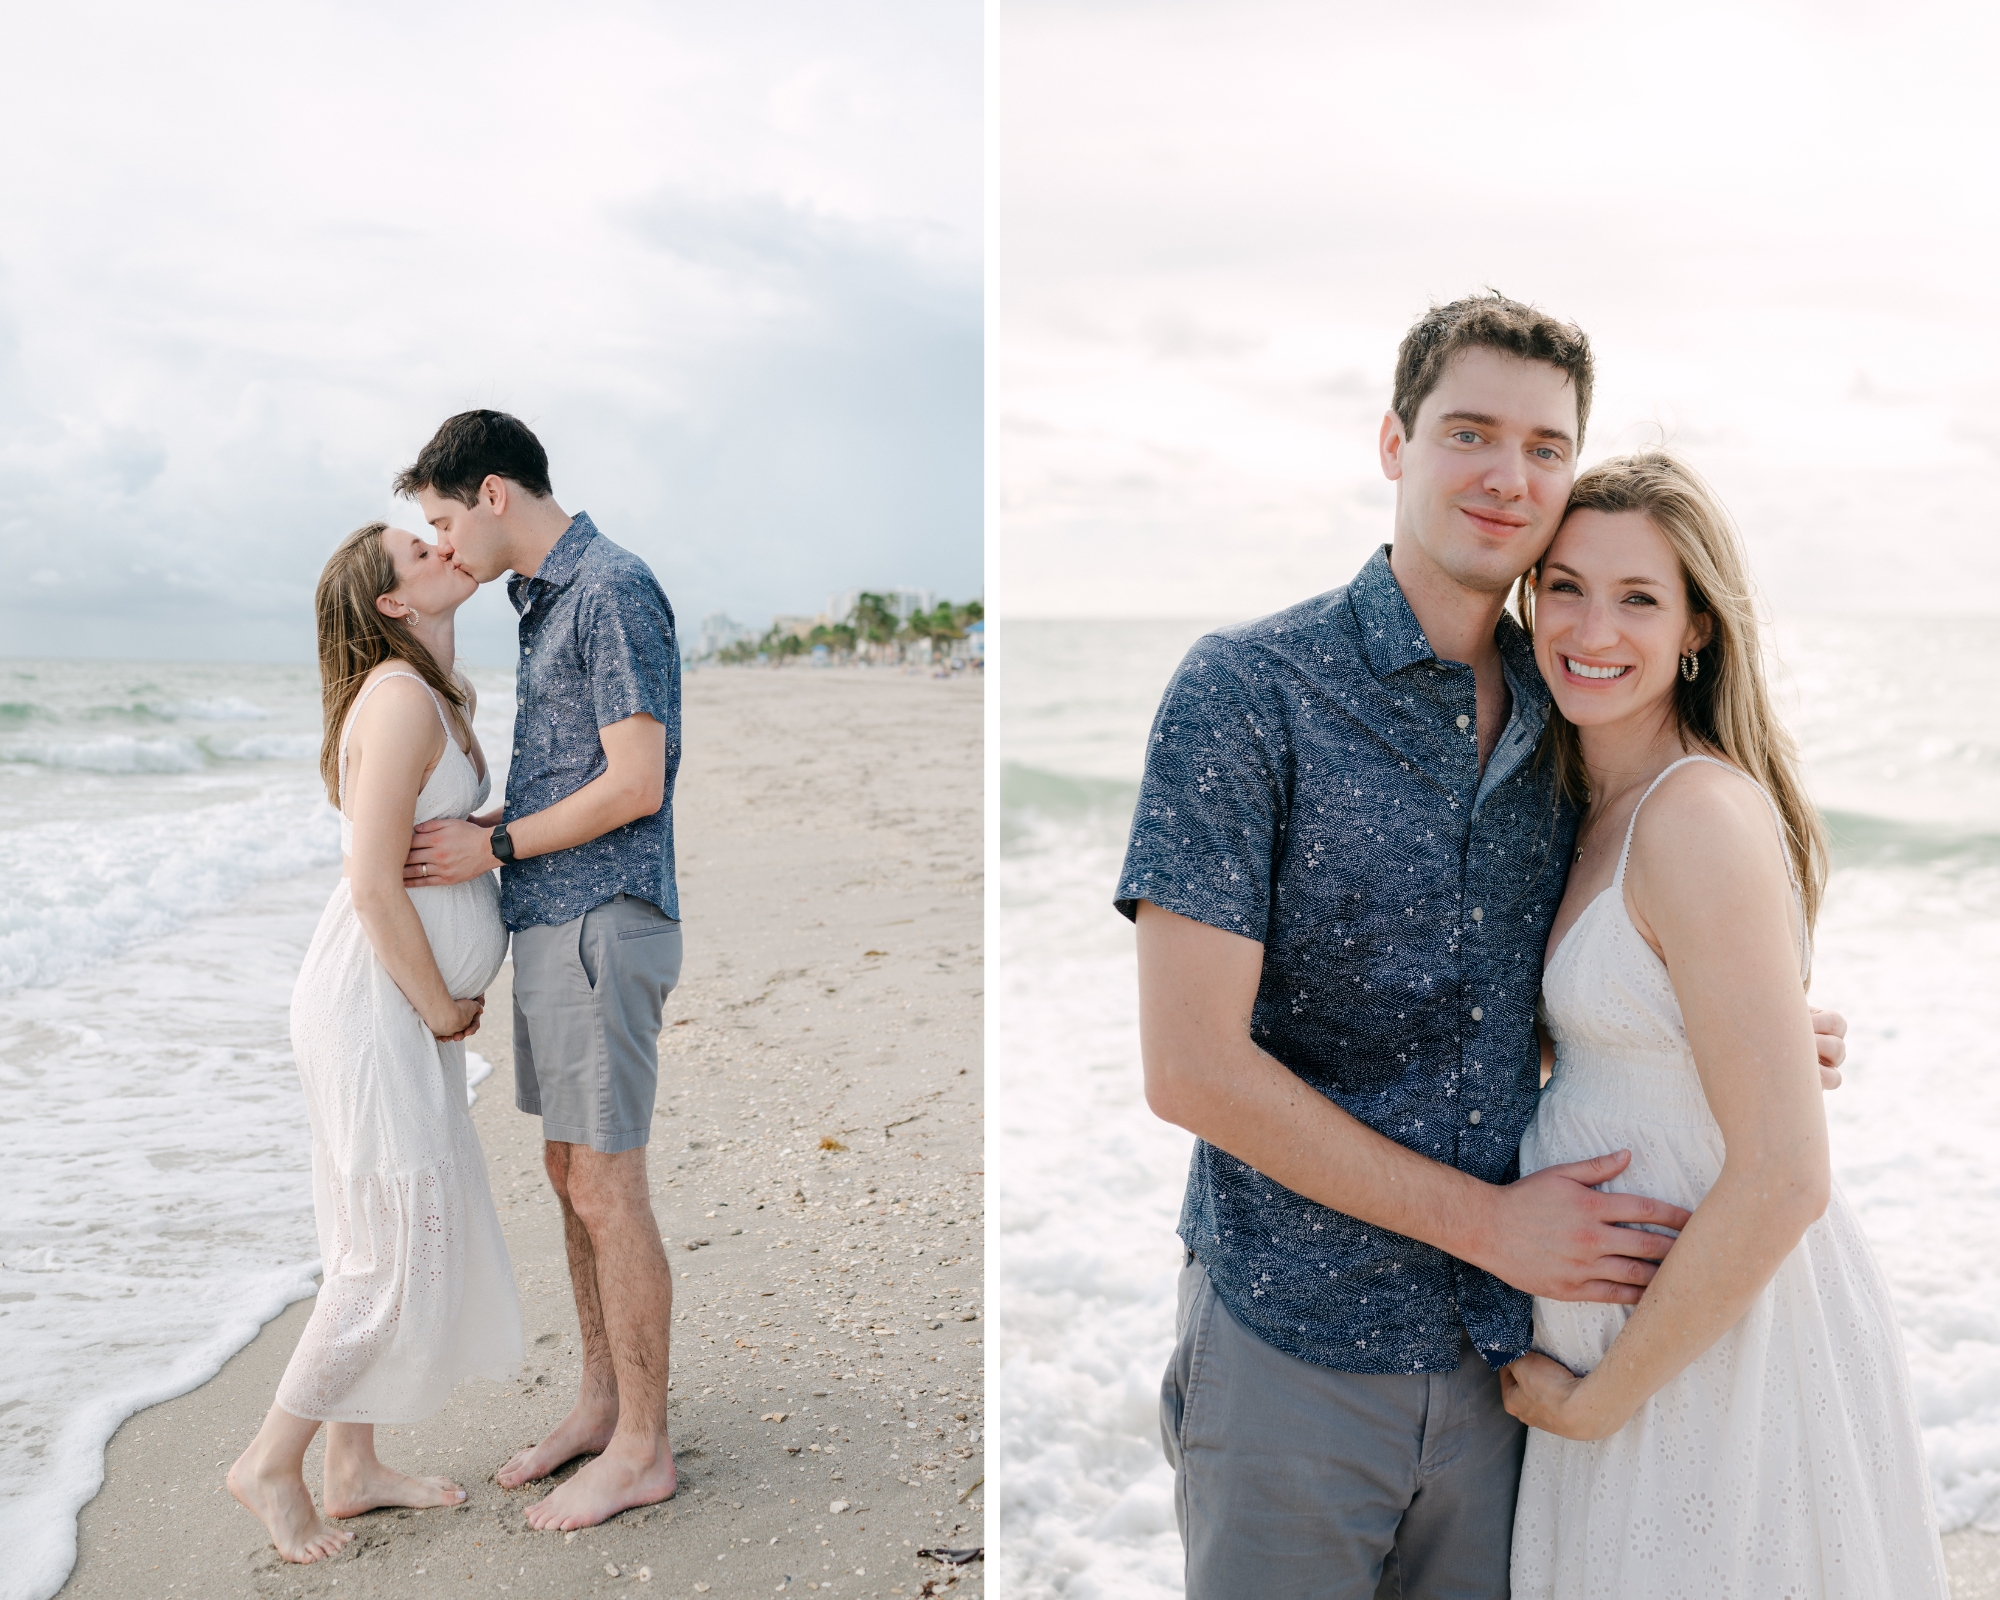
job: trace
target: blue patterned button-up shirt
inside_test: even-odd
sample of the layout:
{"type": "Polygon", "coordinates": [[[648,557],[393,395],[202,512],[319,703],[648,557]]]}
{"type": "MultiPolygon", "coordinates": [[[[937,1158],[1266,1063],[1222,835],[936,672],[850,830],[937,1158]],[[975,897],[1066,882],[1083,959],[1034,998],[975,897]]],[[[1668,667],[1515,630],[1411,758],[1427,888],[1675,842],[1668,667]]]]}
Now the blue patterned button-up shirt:
{"type": "MultiPolygon", "coordinates": [[[[1473,669],[1435,657],[1391,572],[1385,546],[1349,585],[1265,619],[1206,636],[1185,658],[1158,711],[1117,900],[1128,916],[1139,900],[1263,943],[1262,977],[1250,1024],[1257,1045],[1357,1119],[1394,1141],[1487,1182],[1509,1182],[1539,1092],[1539,1051],[1534,1023],[1543,949],[1562,893],[1576,820],[1533,755],[1549,704],[1524,633],[1507,617],[1496,634],[1514,709],[1481,779],[1473,669]]],[[[1372,1374],[1452,1371],[1461,1359],[1461,1326],[1495,1368],[1525,1352],[1532,1338],[1530,1297],[1431,1246],[1377,1228],[1298,1196],[1220,1149],[1196,1142],[1179,1229],[1233,1315],[1274,1347],[1331,1369],[1372,1374]]]]}
{"type": "Polygon", "coordinates": [[[518,861],[502,868],[502,913],[510,929],[564,923],[623,892],[645,899],[676,920],[679,916],[674,865],[672,800],[681,747],[679,659],[672,608],[646,563],[601,535],[586,513],[578,513],[533,577],[511,577],[507,593],[520,616],[515,729],[504,816],[510,822],[546,809],[604,773],[608,764],[597,730],[644,712],[666,728],[664,796],[659,810],[570,849],[518,861]]]}

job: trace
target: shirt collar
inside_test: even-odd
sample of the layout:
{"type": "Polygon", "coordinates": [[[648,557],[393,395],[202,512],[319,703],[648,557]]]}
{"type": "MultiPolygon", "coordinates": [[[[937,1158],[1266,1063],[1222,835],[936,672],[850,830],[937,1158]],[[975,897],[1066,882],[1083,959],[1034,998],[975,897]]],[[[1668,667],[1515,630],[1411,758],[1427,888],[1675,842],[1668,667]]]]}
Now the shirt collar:
{"type": "MultiPolygon", "coordinates": [[[[1382,545],[1372,555],[1349,587],[1349,601],[1360,630],[1363,655],[1374,674],[1382,680],[1416,663],[1437,658],[1391,570],[1389,545],[1382,545]]],[[[1540,728],[1551,699],[1538,670],[1528,636],[1512,615],[1503,611],[1495,635],[1505,674],[1514,698],[1514,715],[1540,728]]]]}
{"type": "Polygon", "coordinates": [[[1514,716],[1532,724],[1538,733],[1552,703],[1552,697],[1536,663],[1530,638],[1511,613],[1503,612],[1495,634],[1505,674],[1514,700],[1514,716]]]}
{"type": "Polygon", "coordinates": [[[1359,626],[1363,655],[1377,678],[1386,678],[1417,662],[1436,658],[1391,569],[1388,544],[1376,549],[1349,587],[1349,602],[1359,626]]]}
{"type": "Polygon", "coordinates": [[[560,589],[571,581],[591,540],[599,535],[588,513],[581,511],[574,515],[569,525],[532,576],[516,574],[509,580],[508,593],[517,610],[524,609],[530,583],[560,589]]]}

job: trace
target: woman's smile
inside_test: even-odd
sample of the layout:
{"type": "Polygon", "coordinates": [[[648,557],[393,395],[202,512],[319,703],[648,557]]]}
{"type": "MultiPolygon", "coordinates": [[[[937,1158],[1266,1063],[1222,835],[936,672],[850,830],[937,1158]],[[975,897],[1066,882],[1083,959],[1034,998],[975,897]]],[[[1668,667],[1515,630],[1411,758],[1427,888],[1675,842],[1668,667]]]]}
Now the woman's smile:
{"type": "Polygon", "coordinates": [[[1603,665],[1588,664],[1577,658],[1558,654],[1559,658],[1567,674],[1586,681],[1600,681],[1621,678],[1633,669],[1630,664],[1603,665]]]}

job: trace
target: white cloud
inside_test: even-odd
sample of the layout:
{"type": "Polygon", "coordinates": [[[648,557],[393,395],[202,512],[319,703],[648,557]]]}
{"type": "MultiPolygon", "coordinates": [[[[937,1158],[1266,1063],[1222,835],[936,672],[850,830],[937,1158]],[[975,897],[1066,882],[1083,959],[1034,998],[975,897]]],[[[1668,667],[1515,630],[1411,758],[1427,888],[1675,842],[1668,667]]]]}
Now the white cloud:
{"type": "MultiPolygon", "coordinates": [[[[745,5],[147,6],[131,3],[50,7],[10,19],[10,92],[0,110],[0,558],[11,571],[61,574],[31,598],[0,582],[0,653],[309,656],[310,590],[325,553],[346,529],[377,515],[413,522],[386,485],[448,413],[480,404],[516,411],[544,438],[559,498],[650,559],[682,616],[800,609],[853,582],[905,582],[965,595],[979,587],[981,19],[977,0],[843,0],[836,6],[757,0],[745,5]]],[[[467,652],[504,659],[510,614],[492,590],[468,607],[467,652]]]]}
{"type": "Polygon", "coordinates": [[[1970,4],[1879,9],[1799,4],[1594,5],[1099,4],[1010,2],[1004,46],[999,605],[1015,615],[1253,615],[1341,582],[1388,531],[1388,498],[1373,451],[1397,339],[1425,305],[1491,284],[1581,322],[1597,347],[1601,382],[1585,458],[1669,439],[1709,473],[1745,525],[1766,589],[1783,608],[2000,609],[2000,517],[1988,488],[2000,459],[2000,341],[1984,289],[1999,229],[1988,155],[2000,127],[1985,77],[1993,24],[1970,4]]]}

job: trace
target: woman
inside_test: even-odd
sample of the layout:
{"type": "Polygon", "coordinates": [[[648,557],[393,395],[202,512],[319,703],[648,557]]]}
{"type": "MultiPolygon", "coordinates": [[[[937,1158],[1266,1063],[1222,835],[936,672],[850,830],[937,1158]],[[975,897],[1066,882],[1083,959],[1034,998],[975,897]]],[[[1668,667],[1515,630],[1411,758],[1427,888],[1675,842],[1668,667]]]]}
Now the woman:
{"type": "Polygon", "coordinates": [[[1522,590],[1539,665],[1557,703],[1546,749],[1567,792],[1586,807],[1566,894],[1552,930],[1542,992],[1554,1073],[1521,1149],[1522,1173],[1624,1147],[1633,1161],[1610,1187],[1675,1201],[1694,1213],[1636,1308],[1535,1301],[1535,1348],[1501,1375],[1508,1411],[1530,1425],[1513,1541],[1514,1597],[1941,1597],[1948,1592],[1914,1405],[1885,1282],[1844,1199],[1833,1186],[1803,978],[1826,871],[1826,842],[1764,680],[1745,563],[1726,515],[1702,481],[1671,456],[1648,454],[1605,463],[1578,478],[1557,538],[1522,590]]]}
{"type": "Polygon", "coordinates": [[[326,1515],[346,1518],[377,1507],[461,1504],[466,1492],[445,1478],[415,1478],[384,1465],[374,1452],[374,1424],[413,1422],[437,1410],[462,1376],[511,1377],[522,1359],[521,1323],[512,1274],[467,1105],[463,1040],[479,1027],[484,993],[505,957],[506,937],[491,876],[413,894],[404,888],[404,865],[415,822],[472,814],[489,792],[483,755],[472,732],[473,689],[454,669],[454,614],[478,584],[416,535],[373,522],[348,537],[325,566],[316,594],[324,715],[321,776],[342,817],[343,875],[313,937],[292,1000],[292,1037],[312,1122],[315,1207],[324,1266],[323,1287],[261,1430],[227,1477],[233,1495],[263,1520],[286,1560],[308,1562],[333,1554],[353,1536],[322,1521],[302,1480],[303,1454],[322,1420],[329,1425],[322,1498],[326,1515]]]}

